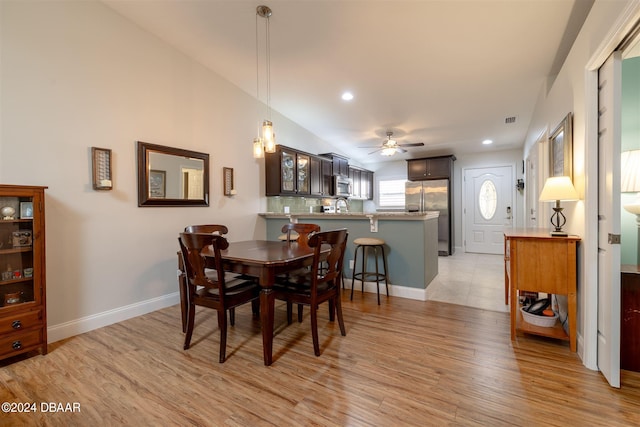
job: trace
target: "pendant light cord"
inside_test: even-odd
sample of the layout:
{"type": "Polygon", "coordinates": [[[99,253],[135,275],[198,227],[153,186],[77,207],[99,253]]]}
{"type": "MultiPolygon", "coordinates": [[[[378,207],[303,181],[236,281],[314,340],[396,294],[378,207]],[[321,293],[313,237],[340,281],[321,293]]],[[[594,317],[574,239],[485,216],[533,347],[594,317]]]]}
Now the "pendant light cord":
{"type": "MultiPolygon", "coordinates": [[[[256,96],[259,102],[260,101],[259,82],[259,48],[258,25],[258,12],[255,16],[256,21],[255,26],[255,35],[256,57],[256,96]]],[[[261,125],[261,121],[258,121],[258,135],[260,135],[261,125]]]]}
{"type": "Polygon", "coordinates": [[[267,78],[267,98],[268,118],[271,122],[271,105],[270,74],[270,18],[268,15],[266,18],[266,46],[267,78]]]}

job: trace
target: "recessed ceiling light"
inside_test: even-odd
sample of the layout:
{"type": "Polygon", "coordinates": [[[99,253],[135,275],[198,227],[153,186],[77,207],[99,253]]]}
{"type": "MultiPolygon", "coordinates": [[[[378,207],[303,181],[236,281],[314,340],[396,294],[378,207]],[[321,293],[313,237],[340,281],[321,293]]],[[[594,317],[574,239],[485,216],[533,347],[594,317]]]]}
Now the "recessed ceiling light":
{"type": "Polygon", "coordinates": [[[352,100],[354,97],[352,93],[350,92],[344,92],[341,97],[343,100],[348,101],[352,100]]]}
{"type": "Polygon", "coordinates": [[[482,144],[485,145],[489,145],[493,143],[493,141],[489,139],[486,139],[482,141],[482,144]]]}

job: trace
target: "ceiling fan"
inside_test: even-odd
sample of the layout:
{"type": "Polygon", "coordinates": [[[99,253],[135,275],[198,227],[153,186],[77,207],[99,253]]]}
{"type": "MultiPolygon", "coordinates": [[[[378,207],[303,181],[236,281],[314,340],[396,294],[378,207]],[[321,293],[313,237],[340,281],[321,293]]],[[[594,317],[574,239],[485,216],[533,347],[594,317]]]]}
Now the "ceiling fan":
{"type": "MultiPolygon", "coordinates": [[[[368,154],[373,154],[377,152],[381,152],[381,155],[388,156],[394,155],[397,152],[404,153],[408,151],[402,147],[415,147],[424,146],[424,143],[409,143],[399,144],[396,140],[392,139],[393,132],[387,130],[386,134],[388,139],[383,142],[381,147],[368,154]]],[[[372,148],[370,147],[360,147],[363,148],[372,148]]]]}

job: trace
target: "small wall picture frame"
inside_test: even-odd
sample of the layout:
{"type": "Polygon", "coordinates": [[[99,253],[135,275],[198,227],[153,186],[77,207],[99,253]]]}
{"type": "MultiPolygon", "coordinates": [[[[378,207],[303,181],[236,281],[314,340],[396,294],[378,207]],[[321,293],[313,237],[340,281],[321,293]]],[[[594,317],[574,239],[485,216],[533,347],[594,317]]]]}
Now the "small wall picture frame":
{"type": "Polygon", "coordinates": [[[149,199],[164,199],[166,196],[166,170],[155,170],[153,169],[149,171],[149,199]]]}
{"type": "Polygon", "coordinates": [[[573,164],[572,127],[572,113],[568,113],[563,119],[561,123],[553,130],[549,139],[549,154],[550,176],[569,176],[573,181],[573,164]]]}
{"type": "Polygon", "coordinates": [[[233,168],[223,167],[223,192],[225,196],[231,196],[236,194],[234,187],[234,183],[233,168]]]}
{"type": "Polygon", "coordinates": [[[113,188],[112,183],[112,150],[104,148],[91,147],[93,172],[93,190],[110,190],[113,188]]]}
{"type": "Polygon", "coordinates": [[[20,218],[23,219],[33,219],[33,202],[29,201],[30,202],[20,202],[20,218]]]}

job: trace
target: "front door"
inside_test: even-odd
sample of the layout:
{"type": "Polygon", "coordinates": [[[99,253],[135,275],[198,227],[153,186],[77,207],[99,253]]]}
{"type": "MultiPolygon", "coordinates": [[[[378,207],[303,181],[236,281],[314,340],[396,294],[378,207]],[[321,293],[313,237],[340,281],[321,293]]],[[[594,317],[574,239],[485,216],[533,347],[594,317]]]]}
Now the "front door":
{"type": "Polygon", "coordinates": [[[598,185],[598,308],[597,359],[598,367],[612,387],[620,387],[620,306],[621,302],[620,279],[620,245],[611,241],[610,236],[620,235],[621,214],[620,209],[621,116],[621,52],[614,52],[600,68],[598,77],[599,81],[598,102],[599,115],[598,126],[598,152],[599,156],[598,185]]]}
{"type": "Polygon", "coordinates": [[[463,208],[464,226],[464,243],[466,252],[493,254],[502,254],[504,250],[504,239],[503,235],[505,228],[513,227],[514,208],[513,201],[513,193],[515,189],[512,166],[501,166],[497,167],[465,169],[464,174],[464,204],[463,208]]]}

